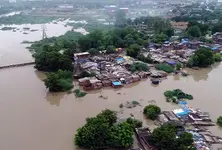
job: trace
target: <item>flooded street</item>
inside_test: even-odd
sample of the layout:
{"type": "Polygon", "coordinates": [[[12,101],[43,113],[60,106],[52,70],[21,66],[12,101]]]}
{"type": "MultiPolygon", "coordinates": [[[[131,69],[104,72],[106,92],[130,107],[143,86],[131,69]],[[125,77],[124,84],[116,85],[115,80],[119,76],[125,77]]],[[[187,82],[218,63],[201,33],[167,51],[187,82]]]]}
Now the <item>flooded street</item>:
{"type": "MultiPolygon", "coordinates": [[[[189,105],[195,108],[199,108],[210,113],[213,120],[222,114],[221,107],[222,103],[221,98],[221,91],[220,87],[222,84],[221,78],[222,70],[222,64],[217,64],[211,68],[203,69],[198,71],[188,70],[192,75],[187,77],[177,76],[169,76],[168,79],[164,80],[157,86],[152,86],[149,79],[137,83],[133,85],[129,85],[120,89],[104,89],[90,92],[84,98],[75,98],[74,94],[69,94],[64,93],[54,94],[48,93],[42,81],[44,74],[35,70],[32,66],[28,66],[17,68],[6,69],[0,70],[0,89],[1,93],[0,106],[0,116],[1,120],[0,133],[0,150],[78,150],[74,147],[73,138],[77,128],[81,127],[85,122],[86,117],[94,116],[102,110],[108,108],[113,110],[120,111],[119,104],[129,101],[135,100],[141,103],[142,107],[138,107],[130,109],[124,108],[122,116],[129,116],[132,112],[138,119],[143,119],[142,110],[145,105],[148,105],[150,100],[155,100],[158,105],[164,110],[169,110],[179,106],[166,102],[163,94],[166,90],[171,89],[180,88],[186,93],[192,94],[195,100],[187,101],[189,105]],[[100,95],[107,96],[108,99],[99,98],[100,95]]],[[[41,31],[33,32],[26,35],[21,32],[4,31],[0,31],[0,37],[3,44],[0,45],[0,65],[5,65],[13,63],[19,63],[31,61],[32,59],[30,52],[25,47],[26,45],[20,43],[25,40],[33,41],[41,39],[41,31]]],[[[69,28],[62,25],[54,24],[47,24],[47,32],[48,36],[57,36],[65,33],[69,28]]],[[[211,129],[214,134],[222,136],[222,131],[216,126],[211,129]]],[[[41,29],[41,25],[26,25],[34,29],[41,29]]],[[[145,126],[153,124],[144,120],[145,126]]]]}

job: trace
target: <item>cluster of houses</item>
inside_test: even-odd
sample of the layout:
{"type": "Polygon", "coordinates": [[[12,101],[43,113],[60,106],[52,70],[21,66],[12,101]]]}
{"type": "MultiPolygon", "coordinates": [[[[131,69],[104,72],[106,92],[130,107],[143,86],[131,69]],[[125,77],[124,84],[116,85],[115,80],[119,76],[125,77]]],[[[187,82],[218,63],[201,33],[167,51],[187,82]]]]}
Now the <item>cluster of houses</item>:
{"type": "Polygon", "coordinates": [[[85,72],[94,73],[93,77],[87,77],[79,78],[78,81],[80,86],[83,86],[83,89],[86,90],[101,89],[99,88],[111,86],[115,88],[118,87],[122,87],[124,83],[125,84],[128,84],[133,83],[139,81],[144,78],[147,78],[150,74],[150,72],[146,72],[142,71],[133,73],[129,70],[130,65],[135,61],[130,58],[131,57],[116,55],[118,54],[106,55],[90,56],[91,55],[87,52],[83,53],[74,54],[74,57],[76,65],[79,70],[79,72],[85,72]]]}
{"type": "Polygon", "coordinates": [[[213,123],[208,112],[202,112],[202,111],[198,109],[194,109],[191,107],[189,107],[185,101],[181,101],[179,102],[180,108],[172,110],[173,111],[163,111],[158,117],[158,122],[161,126],[162,125],[169,122],[176,122],[176,123],[181,125],[182,126],[188,125],[190,127],[185,131],[191,133],[193,136],[194,144],[197,150],[210,150],[213,143],[214,144],[221,144],[222,142],[222,138],[219,137],[214,135],[206,128],[204,127],[209,126],[213,126],[217,124],[213,123]]]}
{"type": "Polygon", "coordinates": [[[190,40],[187,38],[181,39],[181,41],[180,42],[176,41],[172,42],[166,41],[162,44],[156,44],[154,43],[149,45],[149,52],[145,52],[144,54],[145,56],[149,55],[156,63],[167,63],[171,65],[173,65],[179,62],[183,64],[186,64],[191,56],[193,55],[195,51],[201,47],[209,48],[210,49],[214,52],[222,52],[222,33],[216,33],[212,36],[213,42],[212,44],[199,41],[200,40],[190,40]]]}
{"type": "MultiPolygon", "coordinates": [[[[182,101],[181,100],[179,104],[180,108],[179,109],[175,109],[171,111],[164,111],[160,113],[157,119],[158,126],[159,125],[171,124],[175,126],[176,126],[178,135],[184,132],[188,132],[188,133],[192,134],[195,148],[198,150],[212,150],[221,146],[222,142],[222,138],[219,137],[212,134],[205,126],[214,125],[211,120],[209,114],[210,113],[203,112],[198,109],[194,109],[188,106],[186,102],[182,101]],[[197,122],[199,122],[197,124],[193,124],[197,122]],[[200,123],[201,122],[206,122],[204,123],[200,123]]],[[[136,136],[140,144],[142,149],[139,148],[134,150],[158,150],[150,144],[149,141],[151,134],[151,132],[149,128],[135,128],[136,136]]]]}

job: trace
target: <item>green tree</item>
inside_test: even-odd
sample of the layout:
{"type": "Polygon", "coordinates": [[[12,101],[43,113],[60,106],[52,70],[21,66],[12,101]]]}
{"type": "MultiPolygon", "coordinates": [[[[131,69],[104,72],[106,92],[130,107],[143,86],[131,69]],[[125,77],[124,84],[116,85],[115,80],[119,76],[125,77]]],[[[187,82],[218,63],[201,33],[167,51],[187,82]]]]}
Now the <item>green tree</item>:
{"type": "Polygon", "coordinates": [[[222,116],[219,116],[217,120],[217,124],[221,127],[222,127],[222,116]]]}
{"type": "Polygon", "coordinates": [[[155,34],[152,38],[152,42],[156,43],[161,44],[168,39],[167,35],[163,34],[163,33],[159,34],[155,34]]]}
{"type": "Polygon", "coordinates": [[[132,57],[135,58],[137,57],[140,52],[140,46],[137,44],[134,44],[130,45],[130,46],[127,50],[127,55],[132,57]]]}
{"type": "Polygon", "coordinates": [[[213,52],[209,49],[205,48],[201,48],[197,50],[194,55],[190,58],[189,63],[189,65],[201,67],[206,67],[214,63],[214,59],[213,52]]]}
{"type": "Polygon", "coordinates": [[[106,110],[104,111],[103,111],[95,117],[89,118],[86,119],[86,124],[82,127],[78,129],[74,140],[76,145],[82,148],[98,150],[112,148],[125,148],[131,146],[133,143],[133,125],[129,123],[125,122],[120,123],[116,123],[117,117],[116,118],[116,113],[110,110],[106,110]]]}
{"type": "Polygon", "coordinates": [[[142,121],[135,119],[131,118],[127,118],[126,122],[132,126],[132,128],[138,128],[142,127],[142,121]]]}
{"type": "Polygon", "coordinates": [[[34,55],[35,59],[35,68],[42,71],[55,71],[59,70],[59,69],[72,71],[73,69],[72,60],[66,55],[64,55],[56,51],[51,51],[50,49],[46,49],[46,47],[45,47],[42,52],[37,53],[34,55]]]}
{"type": "Polygon", "coordinates": [[[101,46],[102,46],[102,45],[104,38],[103,34],[101,30],[95,29],[97,30],[94,30],[89,34],[85,36],[88,36],[90,41],[91,41],[91,47],[93,48],[97,48],[101,46]]]}
{"type": "Polygon", "coordinates": [[[122,148],[131,147],[129,146],[133,145],[133,136],[132,138],[133,133],[133,129],[131,125],[125,122],[122,122],[122,123],[115,125],[111,127],[111,142],[113,146],[114,144],[116,148],[122,148]]]}
{"type": "Polygon", "coordinates": [[[151,135],[151,141],[152,145],[154,145],[157,149],[164,150],[162,149],[169,150],[174,150],[176,146],[176,128],[173,126],[169,125],[166,125],[162,126],[158,128],[154,129],[154,130],[151,135]]]}
{"type": "Polygon", "coordinates": [[[49,91],[54,92],[61,92],[70,90],[73,87],[72,82],[72,73],[67,71],[58,70],[56,73],[47,73],[46,76],[47,77],[44,81],[46,88],[50,89],[49,90],[49,91]]]}
{"type": "Polygon", "coordinates": [[[110,126],[108,122],[106,122],[106,119],[102,117],[96,117],[88,119],[87,120],[87,124],[77,130],[77,134],[75,136],[75,144],[78,146],[82,148],[89,149],[93,149],[97,150],[101,149],[105,149],[109,147],[110,137],[110,126]]]}
{"type": "Polygon", "coordinates": [[[90,38],[87,36],[83,36],[78,39],[78,43],[80,47],[81,50],[84,51],[88,50],[88,49],[92,48],[92,46],[90,38]]]}
{"type": "Polygon", "coordinates": [[[192,135],[189,133],[185,132],[181,134],[177,134],[177,129],[175,125],[167,124],[155,129],[154,130],[151,135],[150,142],[150,143],[158,149],[163,150],[179,150],[177,149],[184,150],[195,150],[195,146],[194,148],[193,143],[192,135]]]}
{"type": "Polygon", "coordinates": [[[222,22],[221,21],[216,24],[212,26],[212,32],[213,34],[217,32],[222,32],[222,22]]]}
{"type": "Polygon", "coordinates": [[[188,35],[189,35],[193,37],[200,37],[201,36],[201,32],[199,27],[197,26],[193,26],[189,28],[188,29],[187,31],[188,35]]]}
{"type": "Polygon", "coordinates": [[[220,53],[215,53],[214,56],[214,61],[216,62],[220,62],[222,59],[222,57],[220,53]]]}
{"type": "Polygon", "coordinates": [[[116,53],[116,52],[115,48],[116,50],[115,46],[111,45],[109,45],[108,47],[107,45],[106,53],[109,54],[116,53]]]}
{"type": "Polygon", "coordinates": [[[169,28],[164,30],[164,34],[168,36],[169,38],[174,35],[174,29],[173,28],[169,28]]]}
{"type": "Polygon", "coordinates": [[[97,49],[93,48],[92,48],[89,50],[87,51],[92,55],[98,55],[100,53],[97,49]]]}
{"type": "Polygon", "coordinates": [[[154,120],[158,117],[158,113],[159,115],[161,111],[160,107],[159,107],[155,105],[149,105],[145,107],[143,112],[146,116],[147,117],[152,120],[154,120]]]}

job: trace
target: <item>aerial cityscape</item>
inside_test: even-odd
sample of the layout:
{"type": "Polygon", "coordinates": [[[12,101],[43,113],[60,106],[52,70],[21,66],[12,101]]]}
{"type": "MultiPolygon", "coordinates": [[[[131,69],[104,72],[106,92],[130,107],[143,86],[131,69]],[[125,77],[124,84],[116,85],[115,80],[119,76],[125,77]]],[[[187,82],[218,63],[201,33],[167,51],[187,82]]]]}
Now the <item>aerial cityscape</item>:
{"type": "Polygon", "coordinates": [[[222,102],[220,98],[222,81],[221,77],[222,71],[222,0],[216,0],[65,0],[1,0],[0,5],[0,89],[1,93],[0,106],[1,113],[0,140],[0,150],[82,150],[86,149],[93,150],[222,150],[222,102]]]}

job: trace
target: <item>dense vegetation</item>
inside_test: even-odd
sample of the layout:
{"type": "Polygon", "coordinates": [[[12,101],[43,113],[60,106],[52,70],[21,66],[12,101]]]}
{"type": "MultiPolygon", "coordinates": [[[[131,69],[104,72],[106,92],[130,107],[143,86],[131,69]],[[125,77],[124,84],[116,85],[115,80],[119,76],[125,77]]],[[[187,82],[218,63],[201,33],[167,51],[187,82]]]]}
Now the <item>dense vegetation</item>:
{"type": "Polygon", "coordinates": [[[222,116],[220,116],[219,118],[218,116],[217,123],[221,128],[222,126],[222,116]]]}
{"type": "Polygon", "coordinates": [[[212,50],[206,48],[202,48],[201,46],[201,48],[197,50],[193,56],[189,59],[188,64],[189,67],[197,66],[198,67],[206,67],[213,64],[214,62],[214,56],[212,50]]]}
{"type": "Polygon", "coordinates": [[[59,70],[56,72],[48,73],[46,74],[47,78],[44,80],[46,88],[50,89],[49,90],[49,91],[54,92],[67,91],[71,89],[72,89],[73,85],[72,84],[72,72],[59,70]]]}
{"type": "Polygon", "coordinates": [[[9,16],[1,17],[0,20],[0,24],[38,24],[47,23],[52,21],[56,19],[55,17],[38,16],[32,17],[34,16],[23,14],[15,14],[17,15],[9,16]]]}
{"type": "Polygon", "coordinates": [[[35,59],[35,68],[42,71],[55,71],[59,70],[59,69],[72,71],[73,69],[72,60],[66,55],[62,54],[58,51],[56,51],[54,47],[48,46],[44,46],[41,52],[38,52],[34,55],[35,59]]]}
{"type": "Polygon", "coordinates": [[[155,105],[149,105],[145,107],[143,112],[146,117],[152,120],[155,120],[157,118],[161,111],[160,107],[159,107],[155,105]]]}
{"type": "Polygon", "coordinates": [[[193,144],[193,139],[192,134],[185,132],[179,133],[176,126],[171,124],[167,124],[165,125],[164,125],[155,129],[154,130],[151,135],[150,140],[151,145],[160,150],[195,150],[195,148],[193,144]]]}
{"type": "Polygon", "coordinates": [[[182,99],[186,99],[191,100],[193,99],[193,96],[189,94],[184,93],[183,91],[179,89],[174,89],[176,90],[169,90],[165,92],[164,91],[164,96],[165,96],[168,102],[173,101],[171,102],[178,103],[178,100],[182,99]]]}
{"type": "Polygon", "coordinates": [[[133,119],[126,119],[128,120],[120,123],[117,123],[117,118],[116,113],[110,110],[104,110],[95,117],[87,118],[86,120],[86,124],[82,127],[78,129],[74,140],[76,145],[82,148],[89,149],[100,150],[98,149],[117,148],[125,148],[130,147],[133,143],[133,128],[136,127],[140,127],[141,123],[140,122],[133,119]]]}
{"type": "Polygon", "coordinates": [[[167,72],[168,73],[172,73],[174,70],[175,69],[171,66],[167,64],[158,64],[154,67],[158,70],[161,70],[167,72]]]}

